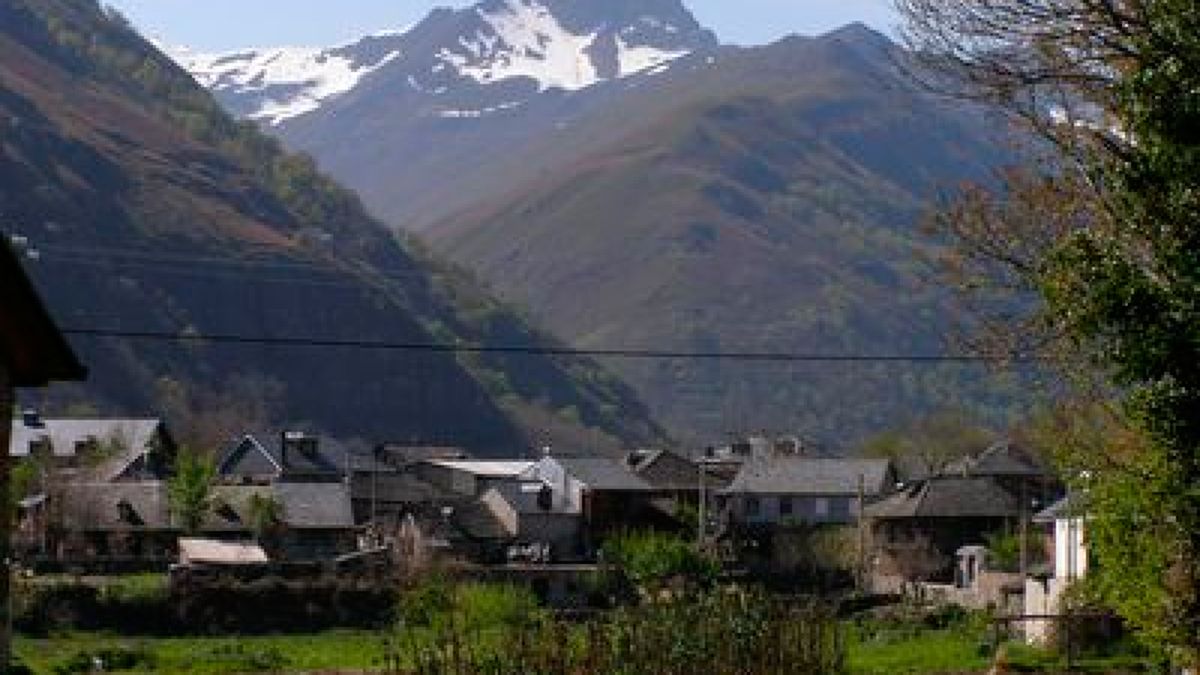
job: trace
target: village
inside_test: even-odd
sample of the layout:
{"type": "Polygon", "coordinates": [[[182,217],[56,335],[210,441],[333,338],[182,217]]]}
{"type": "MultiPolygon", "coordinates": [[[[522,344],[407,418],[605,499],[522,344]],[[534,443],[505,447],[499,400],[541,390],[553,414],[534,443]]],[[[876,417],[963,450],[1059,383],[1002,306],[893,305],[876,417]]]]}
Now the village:
{"type": "Polygon", "coordinates": [[[1200,13],[1180,2],[893,0],[758,7],[721,0],[419,0],[406,3],[165,3],[140,0],[0,0],[0,411],[0,675],[269,673],[417,675],[943,675],[1200,673],[1200,228],[1200,13]]]}

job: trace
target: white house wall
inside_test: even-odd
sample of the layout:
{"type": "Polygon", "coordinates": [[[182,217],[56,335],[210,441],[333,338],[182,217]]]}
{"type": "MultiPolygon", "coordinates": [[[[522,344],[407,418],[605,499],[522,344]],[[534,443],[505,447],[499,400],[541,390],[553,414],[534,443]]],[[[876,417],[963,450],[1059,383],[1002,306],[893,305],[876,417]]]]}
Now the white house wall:
{"type": "Polygon", "coordinates": [[[1061,579],[1075,579],[1085,576],[1088,570],[1088,560],[1084,531],[1084,523],[1082,518],[1061,518],[1055,521],[1055,577],[1061,579]]]}

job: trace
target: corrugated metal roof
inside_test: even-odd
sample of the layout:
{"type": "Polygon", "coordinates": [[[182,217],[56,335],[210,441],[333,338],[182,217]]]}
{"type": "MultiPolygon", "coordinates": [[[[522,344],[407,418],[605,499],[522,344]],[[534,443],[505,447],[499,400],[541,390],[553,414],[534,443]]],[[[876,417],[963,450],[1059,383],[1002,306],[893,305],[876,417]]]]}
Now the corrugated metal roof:
{"type": "Polygon", "coordinates": [[[853,495],[857,494],[861,477],[866,496],[881,495],[890,488],[891,463],[885,459],[834,459],[786,456],[754,459],[745,462],[728,488],[722,491],[729,494],[853,495]]]}

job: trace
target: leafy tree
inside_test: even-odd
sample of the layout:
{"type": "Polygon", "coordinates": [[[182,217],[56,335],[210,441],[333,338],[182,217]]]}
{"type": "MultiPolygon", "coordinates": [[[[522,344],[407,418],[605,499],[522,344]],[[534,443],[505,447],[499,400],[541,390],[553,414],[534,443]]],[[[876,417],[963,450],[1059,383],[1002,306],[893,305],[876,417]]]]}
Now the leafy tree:
{"type": "Polygon", "coordinates": [[[1057,351],[1088,362],[1117,401],[1122,424],[1134,430],[1141,442],[1123,446],[1116,461],[1102,452],[1113,447],[1104,441],[1093,450],[1080,477],[1094,513],[1092,539],[1106,599],[1184,665],[1200,667],[1200,414],[1200,164],[1200,16],[1193,2],[1162,0],[898,0],[913,51],[940,68],[937,82],[977,99],[999,104],[1048,139],[1055,151],[1049,163],[1031,170],[1004,195],[980,200],[967,214],[972,225],[957,238],[960,251],[995,244],[979,256],[1024,282],[1039,298],[1036,322],[1057,351]],[[1005,256],[1014,250],[1034,251],[1028,267],[1013,265],[1005,256]],[[1025,246],[1029,235],[1042,241],[1042,253],[1025,246]],[[1059,204],[1048,199],[1055,189],[1070,197],[1059,204]],[[1021,212],[1032,217],[1024,225],[1013,218],[1021,212]]]}
{"type": "Polygon", "coordinates": [[[953,411],[941,411],[915,420],[900,428],[880,434],[868,440],[859,450],[866,456],[890,459],[902,472],[911,477],[922,477],[939,473],[948,465],[959,459],[985,450],[994,437],[992,433],[969,420],[964,414],[953,411]]]}
{"type": "Polygon", "coordinates": [[[251,496],[247,505],[248,523],[255,538],[263,547],[270,551],[278,552],[283,534],[286,528],[284,504],[274,496],[255,493],[251,496]]]}
{"type": "Polygon", "coordinates": [[[673,581],[680,581],[689,586],[708,586],[714,581],[719,570],[715,560],[699,551],[695,545],[675,536],[652,532],[625,534],[611,539],[602,547],[605,559],[618,565],[635,585],[644,590],[655,590],[673,581]]]}
{"type": "Polygon", "coordinates": [[[178,519],[182,530],[189,535],[199,531],[212,507],[212,488],[215,477],[215,467],[207,457],[188,449],[181,449],[177,456],[174,474],[168,482],[168,497],[171,510],[178,519]]]}

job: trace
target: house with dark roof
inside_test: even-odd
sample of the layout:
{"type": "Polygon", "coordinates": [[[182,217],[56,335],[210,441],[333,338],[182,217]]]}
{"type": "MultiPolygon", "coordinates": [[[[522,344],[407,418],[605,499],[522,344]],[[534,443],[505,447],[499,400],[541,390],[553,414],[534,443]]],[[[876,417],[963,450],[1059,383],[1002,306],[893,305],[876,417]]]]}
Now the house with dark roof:
{"type": "Polygon", "coordinates": [[[744,463],[730,484],[718,492],[720,509],[729,523],[744,525],[765,525],[787,523],[828,524],[847,524],[857,521],[860,499],[874,501],[890,493],[895,485],[895,475],[890,461],[877,459],[837,459],[782,455],[751,458],[744,463]]]}
{"type": "MultiPolygon", "coordinates": [[[[183,532],[177,517],[171,510],[168,485],[165,481],[98,483],[68,482],[54,488],[49,497],[57,513],[51,528],[46,533],[47,557],[73,564],[127,563],[138,561],[143,567],[156,564],[163,568],[174,558],[178,538],[183,532]]],[[[245,541],[266,534],[275,535],[275,555],[294,560],[324,560],[355,549],[355,531],[348,490],[340,483],[277,482],[269,485],[219,485],[212,487],[211,506],[197,534],[216,540],[245,541]],[[278,523],[257,523],[256,499],[277,505],[278,523]]]]}
{"type": "Polygon", "coordinates": [[[341,482],[280,481],[268,484],[218,485],[213,488],[212,500],[213,506],[201,528],[201,534],[217,540],[244,540],[256,536],[270,543],[268,547],[275,556],[293,560],[327,560],[356,549],[357,533],[348,486],[341,482]],[[263,509],[263,504],[272,504],[277,510],[277,522],[262,522],[263,514],[255,509],[263,509]]]}
{"type": "Polygon", "coordinates": [[[248,433],[234,440],[217,463],[217,474],[220,481],[230,483],[268,483],[278,480],[322,482],[336,482],[345,480],[345,459],[348,451],[339,443],[333,439],[305,432],[288,430],[277,433],[267,432],[248,433]]]}
{"type": "Polygon", "coordinates": [[[657,449],[633,451],[624,458],[627,469],[656,488],[660,493],[693,503],[697,503],[701,485],[703,484],[705,492],[710,494],[728,486],[732,478],[726,473],[710,469],[707,463],[694,461],[677,453],[667,450],[657,449]]]}
{"type": "MultiPolygon", "coordinates": [[[[108,571],[111,565],[135,565],[126,569],[166,568],[172,557],[178,530],[171,513],[166,484],[161,481],[111,482],[73,482],[52,486],[47,496],[48,509],[37,512],[38,515],[50,514],[40,531],[23,530],[21,540],[27,560],[57,561],[83,569],[108,571]]],[[[37,521],[23,520],[23,527],[37,521]]]]}
{"type": "Polygon", "coordinates": [[[1063,494],[1063,485],[1045,459],[1039,457],[1021,445],[1010,441],[999,441],[978,453],[964,457],[946,466],[939,474],[948,476],[985,477],[993,479],[996,483],[1019,499],[1035,504],[1037,509],[1048,506],[1063,494]]]}
{"type": "Polygon", "coordinates": [[[157,480],[166,478],[174,461],[177,447],[165,423],[158,418],[59,418],[43,419],[34,410],[26,410],[12,425],[9,453],[12,458],[42,462],[47,469],[53,469],[63,477],[92,482],[119,482],[157,480]]]}
{"type": "Polygon", "coordinates": [[[349,445],[330,438],[301,431],[288,431],[276,433],[249,433],[236,440],[216,464],[218,485],[214,489],[214,507],[202,532],[213,537],[240,538],[263,528],[260,511],[268,504],[279,511],[278,521],[270,530],[274,553],[293,559],[328,559],[355,549],[358,530],[351,485],[354,468],[363,469],[362,459],[349,445]]]}
{"type": "Polygon", "coordinates": [[[972,545],[984,544],[990,534],[1015,531],[1024,513],[1020,500],[997,482],[994,477],[943,475],[916,482],[888,497],[866,507],[864,515],[869,524],[877,555],[878,566],[882,568],[906,568],[902,570],[885,569],[879,573],[885,576],[911,577],[907,580],[940,580],[949,582],[954,579],[954,557],[959,550],[972,545]],[[929,558],[927,569],[919,571],[907,569],[917,557],[929,558]]]}
{"type": "Polygon", "coordinates": [[[646,528],[658,514],[652,503],[659,490],[629,470],[619,461],[605,457],[557,456],[548,453],[519,476],[522,482],[543,484],[549,488],[547,500],[551,510],[576,515],[580,518],[581,538],[579,549],[585,555],[594,549],[610,534],[617,531],[646,528]]]}

